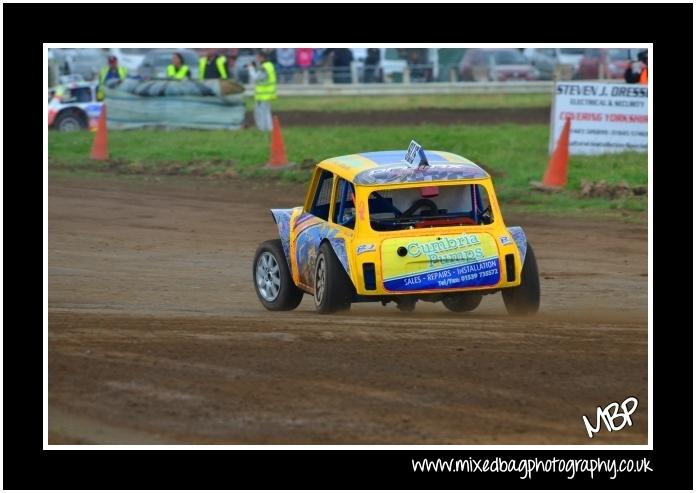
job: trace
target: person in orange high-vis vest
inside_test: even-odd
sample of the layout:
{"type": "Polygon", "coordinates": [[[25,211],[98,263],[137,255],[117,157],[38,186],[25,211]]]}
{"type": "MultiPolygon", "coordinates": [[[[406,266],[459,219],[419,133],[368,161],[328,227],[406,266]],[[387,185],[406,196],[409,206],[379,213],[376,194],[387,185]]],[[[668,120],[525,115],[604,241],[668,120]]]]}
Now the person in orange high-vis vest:
{"type": "Polygon", "coordinates": [[[648,84],[648,54],[647,49],[639,53],[637,57],[639,62],[629,62],[628,66],[625,72],[625,81],[628,83],[648,84]]]}
{"type": "Polygon", "coordinates": [[[639,80],[639,84],[648,84],[648,54],[647,49],[638,54],[638,58],[643,65],[643,67],[640,73],[639,80]]]}

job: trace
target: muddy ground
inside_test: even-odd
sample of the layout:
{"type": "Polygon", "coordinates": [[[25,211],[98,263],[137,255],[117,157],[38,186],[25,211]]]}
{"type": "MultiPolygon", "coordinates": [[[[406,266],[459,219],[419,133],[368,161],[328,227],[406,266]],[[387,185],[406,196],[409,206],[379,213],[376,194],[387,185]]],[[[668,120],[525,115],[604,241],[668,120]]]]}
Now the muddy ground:
{"type": "MultiPolygon", "coordinates": [[[[464,124],[548,124],[550,116],[550,107],[540,107],[538,108],[462,109],[443,109],[427,108],[412,110],[404,110],[392,111],[387,110],[371,111],[303,111],[299,110],[287,111],[274,111],[284,126],[395,126],[429,124],[441,125],[464,124]]],[[[253,112],[247,112],[245,119],[245,126],[254,127],[253,112]]]]}
{"type": "Polygon", "coordinates": [[[522,224],[535,248],[542,277],[541,315],[526,320],[507,317],[500,294],[486,297],[478,311],[462,315],[450,313],[440,304],[419,303],[414,314],[400,314],[393,305],[356,304],[348,315],[318,316],[308,296],[296,311],[281,314],[264,311],[250,282],[255,245],[277,234],[267,208],[299,205],[304,187],[254,184],[250,182],[106,177],[97,179],[50,179],[49,184],[48,230],[49,378],[49,443],[397,444],[639,444],[647,442],[647,229],[644,225],[592,220],[507,215],[508,225],[522,224]],[[581,416],[593,416],[597,408],[630,396],[640,399],[631,427],[612,433],[604,429],[590,441],[581,416]]]}

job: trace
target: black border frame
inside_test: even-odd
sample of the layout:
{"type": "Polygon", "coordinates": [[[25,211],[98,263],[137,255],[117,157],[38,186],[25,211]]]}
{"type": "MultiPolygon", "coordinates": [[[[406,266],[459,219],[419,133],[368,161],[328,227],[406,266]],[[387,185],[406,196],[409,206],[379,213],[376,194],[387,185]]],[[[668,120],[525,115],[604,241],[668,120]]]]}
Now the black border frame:
{"type": "MultiPolygon", "coordinates": [[[[23,94],[37,94],[43,84],[38,55],[43,42],[159,42],[169,39],[226,43],[246,41],[269,45],[287,41],[340,42],[538,42],[652,42],[657,77],[654,83],[655,121],[654,136],[655,180],[678,173],[679,183],[693,169],[684,159],[683,142],[692,142],[692,127],[683,112],[692,105],[692,93],[682,79],[688,77],[692,84],[692,4],[465,4],[341,4],[327,5],[257,4],[4,4],[5,112],[4,181],[6,281],[4,295],[4,487],[15,489],[118,489],[145,488],[166,489],[355,488],[400,489],[600,488],[639,489],[662,488],[692,489],[692,400],[688,395],[670,396],[666,389],[671,382],[692,390],[692,330],[669,319],[680,308],[679,294],[684,294],[684,305],[691,306],[692,283],[682,255],[677,274],[655,261],[654,286],[670,286],[669,293],[655,289],[654,352],[654,451],[523,451],[377,450],[145,451],[42,450],[42,341],[44,306],[39,307],[38,273],[29,275],[28,269],[39,271],[39,252],[43,259],[43,241],[32,221],[37,219],[46,197],[39,198],[37,161],[44,137],[38,101],[28,110],[25,98],[16,97],[18,87],[32,88],[23,94]],[[497,456],[508,458],[620,458],[649,457],[653,473],[620,475],[614,481],[605,476],[568,480],[561,474],[536,474],[532,480],[521,480],[514,474],[413,473],[410,459],[486,458],[497,456]],[[608,29],[597,28],[598,18],[609,21],[608,29]],[[495,19],[494,27],[475,19],[495,19]],[[685,278],[685,289],[676,283],[685,278]],[[364,31],[363,25],[378,26],[364,31]]],[[[669,204],[670,215],[684,221],[691,218],[687,204],[677,203],[684,195],[655,186],[655,204],[669,204]]],[[[654,259],[668,259],[676,250],[663,238],[669,233],[661,224],[655,233],[654,259]]]]}

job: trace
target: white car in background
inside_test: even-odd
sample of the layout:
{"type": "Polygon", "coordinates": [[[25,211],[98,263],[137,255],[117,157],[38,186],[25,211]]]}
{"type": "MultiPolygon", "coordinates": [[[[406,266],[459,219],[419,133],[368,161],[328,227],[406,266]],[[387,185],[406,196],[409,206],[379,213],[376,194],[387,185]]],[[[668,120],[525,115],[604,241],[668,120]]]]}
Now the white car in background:
{"type": "Polygon", "coordinates": [[[585,52],[585,48],[526,48],[523,53],[530,61],[541,73],[544,78],[550,78],[550,75],[556,65],[568,65],[572,67],[574,76],[577,71],[580,61],[583,57],[585,52]]]}
{"type": "Polygon", "coordinates": [[[151,48],[112,48],[110,51],[111,55],[116,56],[118,60],[119,65],[126,68],[129,73],[135,73],[137,69],[140,65],[148,52],[151,51],[151,48]]]}
{"type": "MultiPolygon", "coordinates": [[[[434,48],[412,49],[386,48],[379,48],[380,52],[380,58],[375,75],[376,82],[403,82],[404,73],[410,64],[407,58],[408,54],[416,50],[420,51],[420,63],[416,66],[411,66],[411,73],[410,78],[411,82],[422,82],[438,80],[438,49],[434,48]]],[[[367,48],[351,48],[358,73],[358,80],[364,80],[365,60],[367,56],[367,48]]]]}

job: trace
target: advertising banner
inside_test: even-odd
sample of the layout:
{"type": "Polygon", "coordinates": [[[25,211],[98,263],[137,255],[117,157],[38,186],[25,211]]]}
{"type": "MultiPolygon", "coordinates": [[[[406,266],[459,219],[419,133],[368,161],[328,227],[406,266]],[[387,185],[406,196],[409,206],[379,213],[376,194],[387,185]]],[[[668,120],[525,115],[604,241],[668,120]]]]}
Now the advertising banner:
{"type": "Polygon", "coordinates": [[[551,135],[549,152],[552,153],[567,118],[571,120],[571,126],[569,150],[571,155],[586,154],[596,154],[631,151],[647,152],[648,136],[648,85],[563,81],[556,83],[551,119],[551,135]]]}

